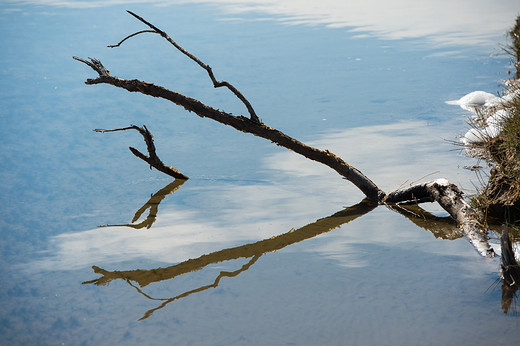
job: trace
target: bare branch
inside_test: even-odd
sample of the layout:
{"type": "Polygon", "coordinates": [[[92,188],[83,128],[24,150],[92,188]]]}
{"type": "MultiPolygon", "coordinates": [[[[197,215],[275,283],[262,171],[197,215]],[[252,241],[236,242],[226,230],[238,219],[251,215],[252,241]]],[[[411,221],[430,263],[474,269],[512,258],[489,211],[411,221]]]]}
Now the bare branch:
{"type": "Polygon", "coordinates": [[[150,164],[150,166],[155,168],[160,171],[177,179],[182,179],[186,180],[189,178],[177,170],[171,167],[165,166],[163,162],[159,158],[156,154],[156,150],[153,141],[153,136],[150,132],[146,127],[147,126],[140,127],[132,125],[124,128],[110,129],[96,129],[93,131],[102,133],[109,132],[123,131],[131,129],[137,130],[143,137],[147,146],[149,156],[144,155],[136,149],[131,147],[129,148],[132,153],[136,156],[150,164]]]}
{"type": "MultiPolygon", "coordinates": [[[[308,146],[301,142],[277,130],[262,123],[256,123],[242,116],[234,116],[228,113],[212,108],[197,100],[154,84],[136,80],[127,80],[108,75],[104,75],[94,79],[87,79],[86,84],[108,84],[125,89],[131,92],[139,92],[143,94],[166,99],[195,113],[201,117],[207,117],[226,125],[230,126],[240,131],[248,133],[270,140],[276,144],[291,150],[310,159],[326,165],[333,169],[356,186],[369,198],[374,201],[380,202],[386,194],[376,186],[377,185],[357,169],[344,161],[339,157],[327,150],[321,150],[308,146]]],[[[151,164],[146,157],[135,150],[130,149],[137,156],[151,164]]]]}
{"type": "MultiPolygon", "coordinates": [[[[360,189],[372,202],[392,204],[412,204],[437,201],[455,219],[460,226],[462,232],[481,254],[488,257],[494,257],[494,252],[487,240],[484,227],[479,222],[481,218],[462,198],[462,192],[455,186],[444,180],[438,180],[428,183],[415,185],[409,188],[395,191],[387,195],[359,170],[349,165],[340,158],[327,150],[320,150],[306,145],[288,136],[280,131],[267,126],[259,121],[251,107],[251,118],[237,116],[212,108],[197,100],[157,85],[134,79],[128,80],[111,76],[99,60],[89,58],[90,61],[74,57],[98,72],[99,77],[94,79],[87,79],[86,84],[108,84],[125,89],[131,92],[139,92],[143,94],[166,99],[201,117],[207,117],[241,131],[262,137],[308,158],[326,165],[333,169],[360,189]]],[[[128,11],[133,16],[163,37],[181,52],[190,58],[207,71],[215,86],[226,86],[240,98],[246,106],[250,106],[246,99],[229,83],[216,81],[211,68],[180,46],[163,31],[136,14],[128,11]]],[[[154,147],[149,145],[152,141],[147,141],[150,157],[147,157],[135,149],[129,148],[134,154],[152,165],[155,159],[162,165],[161,161],[156,157],[154,147]]],[[[140,131],[146,140],[145,128],[129,127],[140,131]]],[[[134,36],[140,33],[136,33],[126,38],[134,36]]]]}
{"type": "MultiPolygon", "coordinates": [[[[250,115],[251,120],[256,123],[261,123],[261,122],[249,101],[245,98],[241,92],[230,83],[226,81],[217,81],[212,70],[210,66],[202,62],[202,61],[175,42],[167,33],[161,30],[143,18],[136,14],[130,11],[126,11],[130,14],[136,18],[140,21],[148,26],[155,32],[163,37],[177,49],[199,65],[201,67],[206,70],[215,88],[222,87],[227,87],[238,98],[239,98],[246,107],[250,115]]],[[[138,32],[124,39],[125,40],[140,33],[142,33],[138,32]]],[[[147,30],[142,32],[148,32],[147,30]]]]}

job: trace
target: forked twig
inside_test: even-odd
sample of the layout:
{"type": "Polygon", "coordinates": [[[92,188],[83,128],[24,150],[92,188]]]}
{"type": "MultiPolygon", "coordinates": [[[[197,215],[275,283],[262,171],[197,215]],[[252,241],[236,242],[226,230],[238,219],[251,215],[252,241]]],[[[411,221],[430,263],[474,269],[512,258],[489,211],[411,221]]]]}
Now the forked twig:
{"type": "Polygon", "coordinates": [[[186,180],[189,178],[177,170],[171,167],[165,165],[159,158],[156,154],[156,150],[153,141],[153,136],[146,126],[140,127],[133,125],[124,128],[108,129],[94,129],[93,131],[102,133],[109,132],[123,131],[131,129],[137,130],[143,137],[147,146],[149,156],[146,156],[136,149],[129,146],[129,150],[136,156],[150,164],[150,169],[153,167],[160,171],[177,179],[182,179],[186,180]]]}
{"type": "Polygon", "coordinates": [[[106,77],[110,75],[110,73],[103,65],[98,59],[88,57],[89,60],[84,59],[79,57],[73,56],[73,59],[84,63],[89,66],[98,73],[100,77],[106,77]]]}

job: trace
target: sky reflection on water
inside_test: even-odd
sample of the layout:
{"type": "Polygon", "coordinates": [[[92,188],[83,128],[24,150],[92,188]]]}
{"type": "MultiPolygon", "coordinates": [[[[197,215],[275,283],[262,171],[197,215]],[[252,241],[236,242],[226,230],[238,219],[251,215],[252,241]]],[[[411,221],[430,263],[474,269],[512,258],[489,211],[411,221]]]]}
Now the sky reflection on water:
{"type": "MultiPolygon", "coordinates": [[[[56,6],[80,8],[106,7],[116,5],[147,4],[166,7],[177,4],[188,3],[217,4],[219,9],[234,15],[239,19],[246,13],[253,13],[277,18],[283,23],[292,25],[303,24],[323,25],[336,28],[347,27],[360,34],[367,33],[383,39],[400,39],[417,38],[426,39],[438,45],[478,45],[495,46],[497,37],[504,35],[505,30],[513,23],[516,16],[514,9],[517,4],[516,0],[480,0],[474,1],[468,0],[458,1],[444,0],[421,2],[410,0],[376,0],[354,1],[325,0],[317,1],[285,0],[145,0],[122,1],[118,0],[92,1],[43,0],[35,3],[56,6]]],[[[26,0],[15,0],[11,2],[34,3],[26,0]]]]}
{"type": "MultiPolygon", "coordinates": [[[[358,168],[387,191],[423,178],[445,177],[471,191],[473,174],[460,167],[469,162],[446,142],[465,132],[464,111],[443,103],[474,90],[499,91],[499,79],[507,76],[508,57],[496,52],[515,15],[514,2],[432,2],[421,8],[410,2],[356,2],[318,2],[275,1],[124,1],[22,1],[5,1],[0,4],[1,47],[0,150],[0,200],[4,217],[0,221],[1,243],[0,342],[10,344],[284,344],[453,344],[508,343],[519,338],[515,317],[501,313],[499,289],[488,289],[497,278],[497,263],[483,260],[464,239],[444,240],[388,208],[378,208],[341,227],[264,255],[239,276],[223,278],[218,286],[173,302],[142,322],[137,320],[160,303],[137,292],[123,280],[113,280],[107,288],[81,283],[98,278],[91,265],[110,271],[165,268],[206,254],[259,241],[303,227],[360,202],[362,194],[335,173],[266,142],[192,115],[161,101],[103,86],[84,86],[93,73],[70,57],[99,57],[115,76],[143,79],[175,89],[238,115],[244,108],[230,95],[212,88],[205,74],[157,37],[139,36],[118,49],[105,48],[142,27],[123,11],[129,7],[178,38],[180,43],[212,66],[218,78],[232,81],[249,97],[261,118],[268,124],[310,144],[333,151],[358,168]],[[99,225],[129,223],[148,198],[171,182],[128,153],[127,146],[143,147],[138,134],[95,134],[90,129],[119,127],[145,123],[155,136],[158,156],[191,178],[177,190],[163,198],[151,228],[95,227],[99,225]]],[[[146,295],[166,299],[213,282],[221,271],[235,272],[251,259],[214,263],[198,271],[146,286],[146,295]]]]}

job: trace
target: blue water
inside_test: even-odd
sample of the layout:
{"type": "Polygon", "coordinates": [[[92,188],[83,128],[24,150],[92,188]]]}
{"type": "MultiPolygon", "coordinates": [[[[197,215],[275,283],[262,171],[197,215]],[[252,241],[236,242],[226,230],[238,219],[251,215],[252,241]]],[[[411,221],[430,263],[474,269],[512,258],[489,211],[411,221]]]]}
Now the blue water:
{"type": "MultiPolygon", "coordinates": [[[[144,27],[124,11],[128,8],[151,21],[212,67],[218,79],[229,80],[243,92],[265,123],[307,143],[332,151],[365,173],[386,191],[420,180],[444,177],[472,192],[477,178],[461,166],[475,162],[460,155],[449,142],[467,129],[464,110],[443,103],[475,90],[498,92],[509,68],[509,58],[500,51],[509,24],[503,24],[504,30],[467,33],[406,31],[399,37],[392,29],[366,24],[363,28],[316,21],[298,12],[299,18],[271,9],[239,12],[221,3],[138,3],[124,6],[107,2],[84,7],[81,2],[6,2],[0,3],[0,201],[2,208],[0,251],[0,344],[143,344],[216,345],[253,344],[340,345],[381,344],[509,344],[519,338],[517,315],[502,313],[497,261],[483,260],[465,239],[442,240],[383,206],[330,230],[279,249],[268,249],[249,267],[232,277],[223,277],[216,287],[182,295],[214,282],[220,272],[236,272],[251,259],[213,260],[207,267],[140,287],[137,282],[114,279],[106,287],[84,282],[99,278],[92,265],[107,271],[168,268],[185,261],[297,230],[362,201],[362,194],[335,173],[261,139],[241,133],[160,100],[103,85],[88,86],[82,82],[96,74],[71,56],[99,58],[115,77],[141,79],[170,88],[234,114],[245,114],[245,109],[227,90],[213,89],[205,72],[158,37],[150,34],[139,35],[114,50],[105,47],[144,27]],[[91,129],[145,124],[153,134],[160,158],[191,178],[177,190],[163,197],[151,228],[96,227],[102,225],[130,224],[135,212],[172,180],[130,154],[128,146],[146,149],[137,132],[95,133],[91,129]],[[179,295],[144,319],[146,312],[179,295]]],[[[513,3],[505,1],[486,11],[490,17],[514,12],[513,3]]],[[[438,207],[428,206],[439,215],[444,215],[438,207]]],[[[134,225],[146,219],[147,210],[134,225]]]]}

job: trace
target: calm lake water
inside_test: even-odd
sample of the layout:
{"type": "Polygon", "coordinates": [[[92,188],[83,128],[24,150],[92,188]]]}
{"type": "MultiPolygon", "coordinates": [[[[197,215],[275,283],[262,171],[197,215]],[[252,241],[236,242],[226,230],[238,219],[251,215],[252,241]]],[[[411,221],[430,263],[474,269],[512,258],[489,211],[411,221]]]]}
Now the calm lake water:
{"type": "MultiPolygon", "coordinates": [[[[297,1],[55,1],[41,1],[1,1],[0,6],[0,198],[3,217],[0,221],[0,343],[7,345],[286,345],[414,345],[513,344],[520,338],[520,324],[514,304],[506,315],[502,308],[498,261],[483,259],[446,219],[426,223],[421,217],[410,219],[388,208],[367,206],[360,191],[334,172],[265,141],[196,116],[167,102],[103,85],[87,86],[82,82],[96,74],[71,56],[99,58],[116,77],[141,79],[170,88],[237,115],[246,110],[227,90],[213,89],[206,73],[156,35],[140,34],[114,50],[105,47],[145,27],[124,11],[130,9],[169,33],[180,44],[212,67],[218,79],[229,80],[245,94],[265,123],[307,143],[334,152],[365,173],[386,192],[419,181],[445,177],[473,194],[479,179],[462,166],[475,164],[450,143],[467,130],[465,110],[444,103],[476,90],[498,93],[511,65],[501,48],[520,8],[515,1],[434,1],[419,6],[415,1],[366,1],[362,4],[328,0],[312,3],[297,1]],[[127,151],[129,146],[146,150],[138,132],[94,133],[92,129],[130,126],[146,124],[154,136],[160,158],[190,177],[183,185],[150,168],[127,151]]],[[[434,205],[424,207],[440,218],[447,214],[434,205]]]]}

